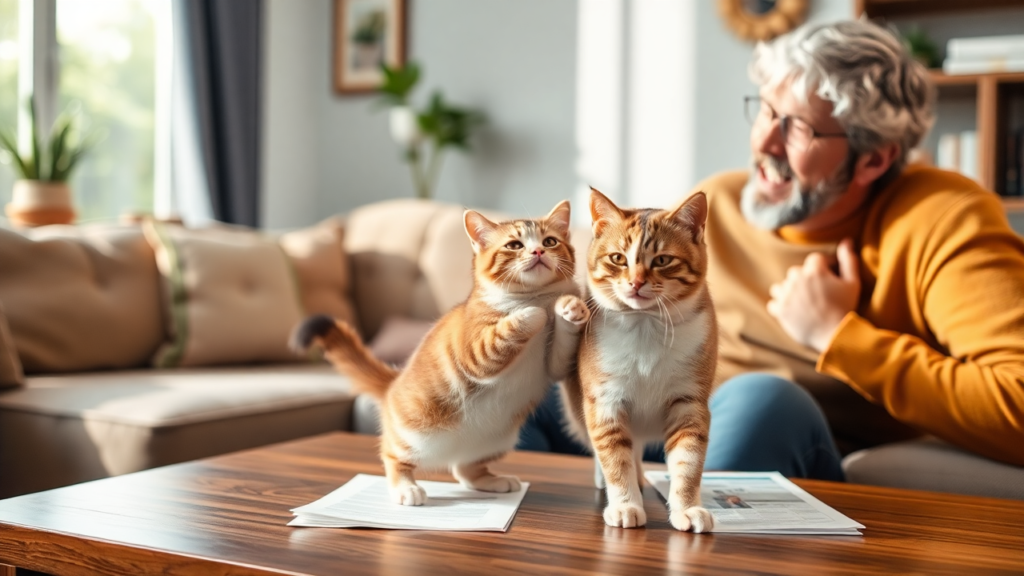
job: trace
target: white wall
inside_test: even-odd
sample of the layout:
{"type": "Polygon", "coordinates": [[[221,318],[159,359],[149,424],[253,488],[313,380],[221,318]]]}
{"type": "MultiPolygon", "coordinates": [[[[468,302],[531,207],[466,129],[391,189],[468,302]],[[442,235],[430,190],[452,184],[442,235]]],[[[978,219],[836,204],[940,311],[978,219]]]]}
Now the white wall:
{"type": "Polygon", "coordinates": [[[326,66],[327,34],[324,16],[330,13],[330,0],[305,0],[298,2],[286,0],[266,0],[264,23],[263,113],[261,195],[261,220],[264,227],[273,229],[299,227],[314,222],[320,214],[319,199],[321,186],[320,161],[317,153],[320,124],[319,113],[320,91],[328,89],[325,77],[330,73],[326,66]]]}
{"type": "MultiPolygon", "coordinates": [[[[425,74],[412,100],[423,105],[432,90],[439,87],[450,101],[483,109],[489,118],[470,155],[448,151],[442,169],[436,198],[455,203],[532,214],[546,213],[559,199],[568,197],[573,190],[576,0],[410,0],[409,5],[409,57],[421,63],[425,74]]],[[[266,24],[266,91],[264,147],[263,224],[269,228],[297,226],[374,201],[414,195],[408,169],[388,134],[386,111],[371,111],[372,96],[336,95],[330,86],[332,0],[268,0],[266,24]]]]}

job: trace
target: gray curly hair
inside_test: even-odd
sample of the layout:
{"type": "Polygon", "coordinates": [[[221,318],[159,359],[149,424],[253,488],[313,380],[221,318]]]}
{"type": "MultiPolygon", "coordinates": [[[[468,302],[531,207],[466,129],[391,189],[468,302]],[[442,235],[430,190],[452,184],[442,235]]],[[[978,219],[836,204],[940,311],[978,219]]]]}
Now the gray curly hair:
{"type": "Polygon", "coordinates": [[[750,78],[759,85],[775,85],[788,80],[795,96],[803,102],[812,91],[819,97],[833,104],[833,115],[847,133],[852,155],[869,152],[889,143],[899,143],[901,154],[881,181],[900,173],[906,162],[907,153],[921,142],[934,122],[935,90],[924,67],[913,59],[893,33],[867,21],[843,21],[824,25],[805,25],[768,43],[758,42],[749,70],[750,78]]]}

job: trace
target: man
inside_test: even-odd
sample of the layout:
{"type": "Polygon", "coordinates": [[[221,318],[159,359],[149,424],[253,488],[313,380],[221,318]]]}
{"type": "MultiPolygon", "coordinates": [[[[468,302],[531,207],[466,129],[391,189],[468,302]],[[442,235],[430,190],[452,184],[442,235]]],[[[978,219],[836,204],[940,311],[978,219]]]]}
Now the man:
{"type": "MultiPolygon", "coordinates": [[[[839,458],[820,413],[819,404],[843,452],[928,434],[991,459],[1024,466],[1024,244],[1009,226],[998,197],[962,175],[905,163],[932,124],[934,92],[926,72],[888,31],[867,22],[842,22],[830,25],[806,26],[755,49],[751,72],[760,94],[744,100],[751,127],[752,170],[715,175],[697,187],[710,195],[706,240],[709,252],[709,281],[720,324],[719,387],[713,395],[707,469],[778,470],[793,476],[840,479],[839,458]]],[[[565,445],[550,423],[556,408],[546,403],[523,431],[522,448],[565,445]]]]}

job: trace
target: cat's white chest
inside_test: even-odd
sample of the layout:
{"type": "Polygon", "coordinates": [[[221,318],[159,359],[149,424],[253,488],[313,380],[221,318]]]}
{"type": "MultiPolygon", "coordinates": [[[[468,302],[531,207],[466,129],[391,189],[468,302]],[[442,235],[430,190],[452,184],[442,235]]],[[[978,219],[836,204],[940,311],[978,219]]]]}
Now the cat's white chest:
{"type": "Polygon", "coordinates": [[[699,327],[703,326],[702,317],[694,317],[676,325],[669,324],[654,316],[642,314],[613,314],[606,319],[601,317],[593,323],[597,330],[597,341],[600,354],[602,372],[615,377],[648,381],[661,380],[672,375],[698,351],[706,335],[699,327]]]}
{"type": "Polygon", "coordinates": [[[658,318],[639,314],[627,314],[591,321],[595,328],[601,369],[607,379],[598,389],[597,400],[598,417],[615,419],[623,412],[627,413],[634,437],[644,440],[659,439],[663,433],[665,409],[674,398],[693,393],[700,385],[694,380],[693,363],[695,355],[700,353],[707,334],[706,326],[707,318],[700,315],[690,317],[684,322],[666,327],[658,318]]]}

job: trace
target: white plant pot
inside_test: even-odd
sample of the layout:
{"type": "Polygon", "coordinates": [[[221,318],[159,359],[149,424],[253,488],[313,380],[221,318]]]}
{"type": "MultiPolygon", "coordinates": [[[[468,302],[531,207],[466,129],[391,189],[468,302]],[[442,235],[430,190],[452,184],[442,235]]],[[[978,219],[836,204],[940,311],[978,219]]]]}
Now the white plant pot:
{"type": "Polygon", "coordinates": [[[22,179],[15,182],[12,189],[12,201],[7,205],[6,210],[8,216],[15,225],[26,226],[34,226],[50,224],[68,224],[74,222],[75,214],[71,200],[71,191],[66,182],[52,182],[22,179]]]}
{"type": "Polygon", "coordinates": [[[391,135],[394,141],[405,148],[413,147],[421,141],[423,136],[420,130],[418,118],[416,112],[411,108],[407,106],[397,106],[391,108],[389,118],[391,135]]]}

